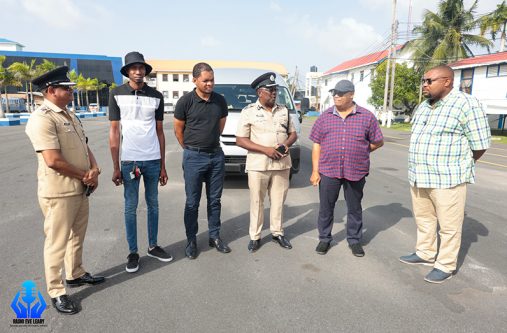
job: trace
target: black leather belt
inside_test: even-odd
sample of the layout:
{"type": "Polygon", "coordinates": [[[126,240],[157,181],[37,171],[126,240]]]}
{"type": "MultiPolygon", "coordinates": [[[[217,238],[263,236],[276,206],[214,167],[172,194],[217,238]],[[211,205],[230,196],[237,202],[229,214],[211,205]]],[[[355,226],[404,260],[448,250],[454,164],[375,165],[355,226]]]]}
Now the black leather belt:
{"type": "Polygon", "coordinates": [[[214,148],[201,148],[187,145],[185,148],[186,149],[193,151],[207,153],[216,153],[220,151],[221,149],[220,147],[214,148]]]}

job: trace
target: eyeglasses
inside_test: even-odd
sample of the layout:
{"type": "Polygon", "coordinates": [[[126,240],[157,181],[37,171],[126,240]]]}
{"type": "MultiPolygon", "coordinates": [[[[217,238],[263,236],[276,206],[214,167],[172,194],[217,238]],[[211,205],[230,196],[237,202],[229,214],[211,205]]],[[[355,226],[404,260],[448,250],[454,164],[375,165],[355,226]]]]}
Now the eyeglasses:
{"type": "Polygon", "coordinates": [[[448,79],[448,77],[440,77],[436,78],[422,78],[421,82],[423,86],[426,82],[426,84],[431,85],[432,83],[441,79],[448,79]]]}
{"type": "Polygon", "coordinates": [[[279,89],[275,86],[273,87],[264,87],[260,88],[268,92],[273,93],[271,92],[275,92],[279,89]]]}
{"type": "Polygon", "coordinates": [[[342,92],[335,91],[331,92],[332,96],[335,97],[342,97],[348,93],[346,92],[342,92]]]}

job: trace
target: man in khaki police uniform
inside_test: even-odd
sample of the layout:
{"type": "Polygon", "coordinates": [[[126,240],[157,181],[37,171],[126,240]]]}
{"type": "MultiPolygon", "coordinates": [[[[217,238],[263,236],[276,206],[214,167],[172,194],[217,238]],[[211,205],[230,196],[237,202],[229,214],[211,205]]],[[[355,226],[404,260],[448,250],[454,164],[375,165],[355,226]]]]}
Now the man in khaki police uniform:
{"type": "Polygon", "coordinates": [[[40,206],[45,217],[44,226],[45,239],[44,250],[44,261],[47,290],[57,311],[66,314],[76,314],[79,310],[67,295],[62,279],[62,265],[65,265],[66,281],[69,288],[86,284],[97,284],[105,281],[104,277],[92,276],[86,272],[82,265],[83,243],[88,222],[89,206],[88,195],[97,188],[100,170],[87,142],[81,123],[74,113],[68,111],[66,107],[73,99],[73,83],[67,77],[68,67],[64,66],[53,70],[33,80],[33,84],[37,85],[44,95],[44,102],[30,117],[26,127],[26,132],[30,139],[37,154],[38,162],[38,196],[40,206]]]}
{"type": "Polygon", "coordinates": [[[285,106],[276,104],[277,89],[278,85],[275,80],[277,74],[269,72],[260,76],[252,82],[251,87],[257,91],[258,101],[249,105],[242,110],[241,116],[236,135],[236,141],[237,145],[248,150],[246,166],[250,191],[250,225],[249,232],[251,240],[248,245],[248,251],[253,252],[258,251],[260,244],[261,232],[264,220],[264,201],[266,193],[269,193],[270,205],[270,228],[272,235],[272,240],[284,248],[291,249],[292,245],[284,235],[282,227],[283,213],[283,206],[289,186],[289,178],[291,165],[291,159],[288,153],[290,147],[297,139],[296,131],[290,117],[288,110],[285,106]]]}

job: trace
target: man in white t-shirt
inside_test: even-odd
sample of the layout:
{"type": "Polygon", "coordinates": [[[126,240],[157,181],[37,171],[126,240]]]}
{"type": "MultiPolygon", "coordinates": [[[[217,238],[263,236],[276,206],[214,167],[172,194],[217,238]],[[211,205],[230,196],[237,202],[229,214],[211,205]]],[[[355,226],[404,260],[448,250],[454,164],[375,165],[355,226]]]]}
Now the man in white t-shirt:
{"type": "Polygon", "coordinates": [[[140,180],[143,179],[145,190],[145,197],[147,208],[148,242],[148,256],[167,262],[173,259],[170,254],[157,245],[158,225],[158,182],[163,187],[167,182],[167,175],[165,167],[165,138],[163,130],[163,110],[164,106],[162,94],[144,83],[144,77],[150,73],[152,68],[149,64],[145,63],[143,55],[137,52],[130,52],[125,57],[125,65],[121,69],[121,73],[129,78],[128,82],[112,90],[109,99],[109,114],[110,126],[109,141],[113,164],[113,175],[112,180],[116,186],[124,184],[126,235],[130,253],[127,260],[126,271],[130,273],[136,272],[139,268],[139,257],[137,243],[137,210],[140,180]],[[121,169],[120,166],[120,140],[122,140],[121,151],[121,169]]]}

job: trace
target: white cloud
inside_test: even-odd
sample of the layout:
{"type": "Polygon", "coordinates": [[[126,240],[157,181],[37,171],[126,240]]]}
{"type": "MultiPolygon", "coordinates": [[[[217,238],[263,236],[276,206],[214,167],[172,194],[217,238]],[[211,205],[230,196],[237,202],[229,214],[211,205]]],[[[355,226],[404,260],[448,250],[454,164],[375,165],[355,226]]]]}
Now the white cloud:
{"type": "Polygon", "coordinates": [[[42,20],[50,26],[58,28],[70,28],[79,26],[81,24],[85,24],[86,22],[85,18],[73,0],[46,0],[42,1],[36,0],[22,0],[22,5],[28,13],[42,20]]]}
{"type": "Polygon", "coordinates": [[[311,21],[309,16],[298,17],[294,15],[287,20],[287,33],[296,35],[303,38],[305,42],[306,53],[312,54],[316,58],[327,58],[336,59],[337,62],[363,55],[369,50],[376,51],[375,44],[380,48],[380,44],[383,40],[382,36],[376,32],[374,28],[370,25],[359,21],[353,18],[344,18],[337,20],[333,17],[329,17],[326,21],[315,23],[311,21]]]}
{"type": "Polygon", "coordinates": [[[201,46],[206,47],[216,47],[221,45],[221,42],[214,37],[212,36],[206,36],[201,39],[201,46]]]}
{"type": "Polygon", "coordinates": [[[281,12],[282,10],[281,6],[276,2],[272,1],[271,1],[269,5],[270,9],[275,12],[281,12]]]}

